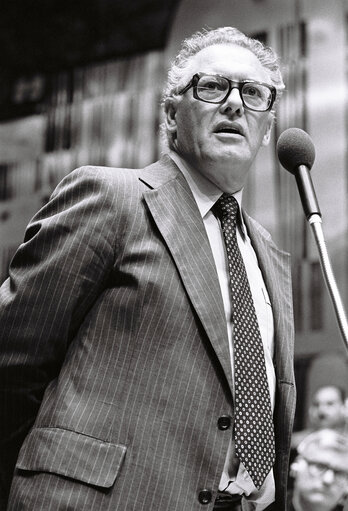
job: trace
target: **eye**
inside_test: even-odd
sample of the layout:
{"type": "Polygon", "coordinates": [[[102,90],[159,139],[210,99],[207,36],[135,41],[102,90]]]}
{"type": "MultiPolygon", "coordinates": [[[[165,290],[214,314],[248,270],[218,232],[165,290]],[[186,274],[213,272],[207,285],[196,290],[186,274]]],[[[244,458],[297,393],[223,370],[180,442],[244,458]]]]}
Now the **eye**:
{"type": "Polygon", "coordinates": [[[212,82],[208,82],[204,84],[204,88],[211,90],[215,90],[218,86],[219,85],[215,82],[211,81],[212,82]]]}
{"type": "Polygon", "coordinates": [[[218,93],[227,89],[228,89],[228,82],[222,77],[210,75],[202,76],[198,82],[198,89],[207,93],[218,93]]]}
{"type": "Polygon", "coordinates": [[[248,84],[243,87],[243,94],[248,96],[251,97],[262,97],[260,89],[254,85],[250,84],[248,84]]]}
{"type": "Polygon", "coordinates": [[[222,84],[215,80],[211,79],[211,80],[198,83],[200,84],[198,85],[200,89],[204,89],[208,91],[219,91],[223,89],[223,88],[222,84]]]}
{"type": "Polygon", "coordinates": [[[317,463],[313,463],[313,464],[318,470],[323,471],[327,470],[329,468],[326,465],[318,462],[317,463]]]}

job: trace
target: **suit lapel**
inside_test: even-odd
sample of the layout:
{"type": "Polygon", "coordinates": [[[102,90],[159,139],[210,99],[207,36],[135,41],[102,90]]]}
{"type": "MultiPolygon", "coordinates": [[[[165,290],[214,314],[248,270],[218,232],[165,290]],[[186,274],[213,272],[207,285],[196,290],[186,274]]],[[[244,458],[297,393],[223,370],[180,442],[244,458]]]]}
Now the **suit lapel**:
{"type": "MultiPolygon", "coordinates": [[[[222,366],[232,390],[232,380],[226,323],[222,299],[214,260],[201,216],[193,196],[185,179],[172,160],[168,157],[164,157],[158,162],[148,167],[141,172],[140,180],[148,185],[150,189],[143,194],[150,212],[172,255],[183,282],[184,286],[193,306],[197,313],[222,366]]],[[[274,316],[275,336],[275,362],[278,379],[293,382],[292,361],[293,344],[292,295],[290,269],[290,256],[276,247],[268,233],[248,216],[244,214],[244,218],[270,297],[274,316]]]]}
{"type": "Polygon", "coordinates": [[[264,230],[261,226],[244,214],[244,218],[262,273],[270,298],[274,317],[275,339],[275,362],[278,380],[290,382],[293,382],[293,372],[292,359],[294,336],[293,325],[292,302],[291,274],[290,267],[290,255],[278,249],[272,240],[268,232],[264,230]]]}
{"type": "Polygon", "coordinates": [[[226,322],[222,298],[216,269],[210,245],[200,213],[190,189],[184,177],[170,158],[166,157],[159,162],[145,169],[142,173],[140,179],[152,188],[144,193],[144,198],[151,214],[172,255],[186,291],[214,349],[232,389],[232,379],[226,322]]]}

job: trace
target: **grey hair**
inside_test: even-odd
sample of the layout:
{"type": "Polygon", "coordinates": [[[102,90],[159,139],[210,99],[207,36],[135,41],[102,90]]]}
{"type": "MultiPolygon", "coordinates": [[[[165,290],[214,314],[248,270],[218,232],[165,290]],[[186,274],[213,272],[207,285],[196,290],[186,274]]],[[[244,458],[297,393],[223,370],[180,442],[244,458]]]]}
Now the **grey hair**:
{"type": "MultiPolygon", "coordinates": [[[[269,71],[269,75],[272,82],[277,91],[277,101],[279,100],[281,93],[285,87],[283,81],[278,57],[271,47],[266,46],[258,40],[249,37],[234,27],[222,27],[215,29],[204,29],[195,33],[183,41],[179,52],[172,62],[169,70],[166,84],[163,91],[162,100],[162,107],[164,107],[167,99],[178,94],[178,90],[185,85],[181,82],[185,77],[185,70],[188,66],[190,59],[200,51],[205,48],[217,44],[231,44],[240,46],[249,50],[257,57],[262,65],[269,71]]],[[[161,129],[163,135],[166,134],[170,148],[172,145],[171,134],[167,132],[166,127],[162,125],[161,129]]]]}
{"type": "Polygon", "coordinates": [[[319,449],[322,447],[328,447],[333,449],[339,452],[344,453],[348,455],[348,436],[331,429],[323,429],[316,431],[309,434],[302,440],[297,449],[299,455],[304,455],[309,446],[313,444],[319,449]]]}

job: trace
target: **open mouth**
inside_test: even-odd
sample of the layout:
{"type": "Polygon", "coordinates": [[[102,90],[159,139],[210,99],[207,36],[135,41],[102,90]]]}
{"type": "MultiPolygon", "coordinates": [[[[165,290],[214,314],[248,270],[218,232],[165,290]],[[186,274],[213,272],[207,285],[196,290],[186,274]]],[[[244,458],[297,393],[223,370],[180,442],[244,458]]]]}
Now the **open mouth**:
{"type": "Polygon", "coordinates": [[[242,130],[239,128],[240,127],[223,124],[219,125],[218,125],[214,132],[218,134],[223,134],[238,135],[243,136],[242,130]]]}

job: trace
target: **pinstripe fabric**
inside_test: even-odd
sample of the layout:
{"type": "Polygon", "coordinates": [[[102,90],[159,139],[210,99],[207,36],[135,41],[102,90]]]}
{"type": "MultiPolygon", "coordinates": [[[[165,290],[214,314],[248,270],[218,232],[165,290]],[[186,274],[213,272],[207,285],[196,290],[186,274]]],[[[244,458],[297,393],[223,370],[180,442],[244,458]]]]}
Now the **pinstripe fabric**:
{"type": "MultiPolygon", "coordinates": [[[[0,289],[1,339],[0,373],[1,381],[1,475],[5,481],[22,440],[26,436],[18,458],[9,501],[8,510],[60,510],[147,511],[151,509],[178,511],[212,510],[213,503],[203,506],[198,501],[198,491],[207,487],[216,495],[231,432],[218,430],[217,419],[224,414],[233,415],[227,333],[217,275],[203,223],[186,181],[171,160],[166,158],[143,170],[86,167],[70,173],[56,189],[50,201],[31,221],[22,244],[12,262],[10,279],[0,289]]],[[[277,407],[277,471],[279,510],[283,509],[282,494],[286,479],[287,454],[294,403],[292,363],[291,289],[287,256],[280,254],[258,224],[248,219],[248,224],[274,304],[276,323],[276,351],[278,384],[277,407]]]]}

